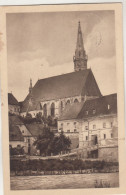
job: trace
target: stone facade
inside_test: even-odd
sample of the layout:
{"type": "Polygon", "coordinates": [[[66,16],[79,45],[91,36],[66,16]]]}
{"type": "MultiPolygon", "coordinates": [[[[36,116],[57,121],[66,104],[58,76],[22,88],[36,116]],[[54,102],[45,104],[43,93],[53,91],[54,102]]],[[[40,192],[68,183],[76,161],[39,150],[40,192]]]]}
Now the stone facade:
{"type": "Polygon", "coordinates": [[[80,123],[79,128],[80,126],[79,135],[79,146],[80,148],[85,147],[87,146],[89,142],[92,142],[93,145],[93,141],[95,142],[94,138],[95,139],[96,139],[97,144],[102,145],[106,145],[106,140],[109,140],[113,138],[113,127],[117,127],[117,115],[114,114],[114,115],[101,116],[92,118],[90,118],[84,121],[80,121],[80,123]]]}
{"type": "Polygon", "coordinates": [[[77,42],[76,46],[75,55],[73,58],[74,63],[74,67],[75,71],[78,71],[87,69],[87,61],[88,59],[86,53],[84,49],[83,38],[81,28],[80,22],[79,21],[78,27],[78,31],[77,42]]]}
{"type": "Polygon", "coordinates": [[[116,145],[114,146],[113,144],[113,146],[99,147],[98,152],[98,158],[102,160],[109,161],[113,161],[118,162],[118,146],[116,145]]]}

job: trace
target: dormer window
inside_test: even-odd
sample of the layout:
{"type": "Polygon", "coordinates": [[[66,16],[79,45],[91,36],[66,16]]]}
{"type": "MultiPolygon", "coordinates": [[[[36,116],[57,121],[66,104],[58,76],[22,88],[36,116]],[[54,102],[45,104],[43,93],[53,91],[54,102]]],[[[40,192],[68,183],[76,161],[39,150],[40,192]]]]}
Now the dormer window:
{"type": "Polygon", "coordinates": [[[96,112],[95,108],[94,110],[93,108],[93,114],[97,113],[96,112]]]}
{"type": "Polygon", "coordinates": [[[88,115],[88,111],[85,111],[85,114],[88,115]]]}
{"type": "Polygon", "coordinates": [[[108,109],[109,111],[111,107],[108,103],[108,109]]]}

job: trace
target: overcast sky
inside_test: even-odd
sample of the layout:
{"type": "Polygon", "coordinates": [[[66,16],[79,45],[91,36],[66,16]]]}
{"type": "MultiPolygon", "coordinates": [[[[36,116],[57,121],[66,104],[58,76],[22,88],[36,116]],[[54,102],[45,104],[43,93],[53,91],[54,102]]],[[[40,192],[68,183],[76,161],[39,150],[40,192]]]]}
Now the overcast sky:
{"type": "Polygon", "coordinates": [[[8,66],[9,87],[8,88],[10,93],[12,91],[16,98],[20,101],[24,100],[28,92],[29,86],[29,81],[31,77],[34,85],[38,79],[70,72],[74,71],[73,56],[75,52],[77,37],[78,21],[82,22],[81,23],[81,27],[83,35],[84,43],[84,47],[88,56],[88,68],[91,68],[93,72],[102,94],[105,95],[116,92],[116,77],[115,44],[115,30],[114,11],[90,11],[86,12],[71,12],[37,13],[21,13],[7,14],[7,44],[8,66]]]}

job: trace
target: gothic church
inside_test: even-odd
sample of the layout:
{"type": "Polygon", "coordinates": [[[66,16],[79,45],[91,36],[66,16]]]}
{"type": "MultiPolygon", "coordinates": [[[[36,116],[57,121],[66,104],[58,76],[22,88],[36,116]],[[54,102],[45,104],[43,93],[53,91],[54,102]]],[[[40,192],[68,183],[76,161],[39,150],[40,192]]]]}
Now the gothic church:
{"type": "Polygon", "coordinates": [[[32,85],[32,80],[30,80],[30,82],[29,93],[25,99],[22,103],[21,110],[21,115],[25,117],[27,113],[31,113],[33,118],[34,117],[36,116],[36,113],[41,112],[43,116],[48,117],[46,116],[51,116],[57,118],[61,115],[66,106],[70,105],[75,104],[78,102],[84,102],[87,100],[96,98],[102,96],[94,76],[91,70],[92,69],[87,69],[87,56],[84,48],[83,39],[80,22],[79,21],[78,27],[77,42],[76,46],[75,55],[73,58],[74,65],[74,69],[75,71],[70,73],[51,77],[43,79],[38,80],[34,86],[33,88],[32,85]]]}

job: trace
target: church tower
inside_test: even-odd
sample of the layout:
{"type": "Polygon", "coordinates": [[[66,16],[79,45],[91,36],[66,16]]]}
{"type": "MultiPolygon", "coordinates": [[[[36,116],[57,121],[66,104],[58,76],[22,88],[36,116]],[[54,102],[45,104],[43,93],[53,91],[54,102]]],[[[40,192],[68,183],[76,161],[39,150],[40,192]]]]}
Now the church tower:
{"type": "Polygon", "coordinates": [[[32,92],[32,79],[30,79],[30,83],[29,90],[29,94],[33,93],[32,92]]]}
{"type": "Polygon", "coordinates": [[[79,21],[78,25],[78,29],[77,42],[76,46],[75,55],[73,58],[74,64],[74,70],[77,71],[83,70],[87,69],[87,57],[86,53],[84,49],[83,40],[81,28],[80,21],[79,21]]]}

